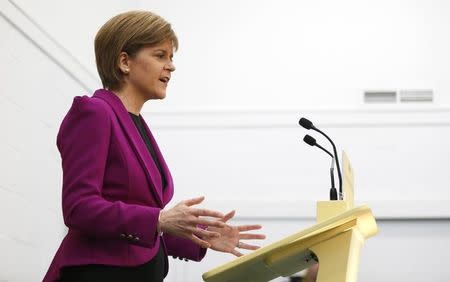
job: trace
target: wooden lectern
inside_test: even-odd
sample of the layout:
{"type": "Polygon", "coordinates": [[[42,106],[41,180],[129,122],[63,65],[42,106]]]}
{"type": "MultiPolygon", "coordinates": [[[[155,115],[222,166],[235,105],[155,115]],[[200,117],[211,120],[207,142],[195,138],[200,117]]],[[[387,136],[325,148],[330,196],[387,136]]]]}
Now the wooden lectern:
{"type": "Polygon", "coordinates": [[[370,209],[366,206],[354,207],[353,190],[354,183],[353,172],[347,156],[344,151],[342,160],[344,200],[334,201],[317,201],[317,224],[311,227],[291,235],[281,240],[266,246],[207,272],[203,274],[203,280],[207,282],[256,282],[269,281],[281,276],[286,277],[305,269],[319,261],[319,267],[317,282],[356,282],[360,250],[365,240],[376,234],[378,230],[375,219],[370,209]]]}

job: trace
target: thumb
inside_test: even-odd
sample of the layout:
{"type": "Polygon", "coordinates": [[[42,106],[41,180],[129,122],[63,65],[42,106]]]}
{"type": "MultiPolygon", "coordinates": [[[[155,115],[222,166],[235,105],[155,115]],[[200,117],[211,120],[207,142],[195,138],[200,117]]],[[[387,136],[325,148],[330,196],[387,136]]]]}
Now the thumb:
{"type": "Polygon", "coordinates": [[[202,202],[206,198],[203,196],[200,197],[192,198],[184,201],[184,204],[188,206],[190,206],[198,204],[202,202]]]}

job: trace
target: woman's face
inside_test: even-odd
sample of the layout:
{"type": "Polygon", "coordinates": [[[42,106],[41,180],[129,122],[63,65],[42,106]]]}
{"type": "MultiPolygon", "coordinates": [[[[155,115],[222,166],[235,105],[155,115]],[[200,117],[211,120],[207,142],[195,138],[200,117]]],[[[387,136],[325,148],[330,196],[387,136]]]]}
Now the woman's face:
{"type": "Polygon", "coordinates": [[[145,100],[152,99],[165,99],[167,86],[171,77],[171,73],[175,70],[172,60],[173,56],[173,45],[171,40],[167,40],[158,45],[141,48],[133,58],[128,57],[128,67],[125,72],[125,80],[129,87],[144,96],[145,100]]]}

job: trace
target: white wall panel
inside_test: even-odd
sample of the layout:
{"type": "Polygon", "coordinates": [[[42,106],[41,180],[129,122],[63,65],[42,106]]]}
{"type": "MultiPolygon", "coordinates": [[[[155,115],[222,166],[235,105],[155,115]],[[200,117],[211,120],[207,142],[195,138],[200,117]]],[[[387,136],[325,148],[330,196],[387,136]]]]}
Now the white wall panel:
{"type": "Polygon", "coordinates": [[[77,71],[78,75],[83,76],[83,83],[91,82],[92,89],[96,89],[94,85],[100,83],[97,73],[95,62],[94,47],[94,41],[95,35],[100,26],[111,17],[123,11],[131,9],[136,9],[136,0],[131,0],[123,1],[117,0],[111,1],[107,0],[93,1],[81,0],[83,1],[65,1],[45,0],[41,1],[19,0],[9,1],[20,11],[24,13],[30,20],[36,24],[36,28],[45,34],[45,40],[54,43],[46,45],[46,50],[51,49],[52,54],[63,54],[70,58],[58,57],[59,62],[71,61],[69,68],[72,72],[77,71]]]}
{"type": "Polygon", "coordinates": [[[177,68],[165,106],[187,106],[264,108],[268,106],[275,108],[339,106],[360,106],[362,102],[362,92],[367,89],[388,89],[419,88],[433,89],[436,94],[436,103],[450,105],[450,86],[446,78],[450,70],[450,38],[449,1],[429,0],[404,1],[400,0],[364,1],[353,0],[337,1],[274,1],[270,0],[256,1],[219,1],[197,0],[191,1],[174,0],[170,1],[141,1],[142,6],[166,16],[172,23],[180,38],[180,51],[174,56],[177,68]]]}
{"type": "Polygon", "coordinates": [[[0,30],[4,40],[0,41],[0,60],[5,63],[0,70],[0,76],[4,78],[0,86],[0,122],[2,130],[0,141],[1,162],[0,199],[1,212],[0,245],[1,252],[0,281],[37,281],[42,279],[65,231],[63,226],[60,206],[61,190],[61,171],[59,155],[56,149],[56,133],[63,116],[70,106],[73,97],[82,91],[82,86],[77,85],[60,67],[36,47],[33,41],[24,37],[17,28],[12,25],[4,17],[0,17],[0,30]]]}
{"type": "Polygon", "coordinates": [[[119,12],[130,9],[149,9],[162,15],[171,22],[180,39],[180,49],[175,57],[177,70],[171,83],[169,96],[162,106],[179,107],[236,107],[277,108],[331,106],[361,106],[363,91],[369,89],[434,89],[436,104],[450,105],[449,85],[445,75],[450,73],[450,56],[447,51],[450,47],[450,26],[449,21],[450,6],[448,2],[439,0],[389,1],[360,1],[354,0],[336,1],[209,1],[205,0],[185,1],[117,1],[75,2],[14,0],[14,3],[33,19],[93,76],[97,77],[93,49],[93,39],[98,28],[109,18],[119,12]]]}
{"type": "MultiPolygon", "coordinates": [[[[447,145],[450,141],[449,129],[450,111],[445,109],[382,111],[348,110],[332,111],[305,110],[272,112],[268,111],[210,112],[146,113],[145,117],[156,133],[172,168],[177,186],[176,199],[187,198],[194,193],[204,195],[222,207],[224,200],[234,201],[251,213],[247,206],[269,205],[259,216],[267,217],[271,215],[290,216],[297,205],[296,201],[309,202],[308,208],[316,199],[327,199],[329,184],[328,170],[330,162],[327,155],[315,148],[310,147],[301,141],[305,133],[315,136],[320,144],[331,149],[326,140],[315,132],[309,132],[297,125],[298,118],[305,115],[317,121],[317,125],[334,139],[340,149],[345,149],[350,157],[356,176],[355,196],[358,201],[376,205],[378,214],[384,217],[418,217],[417,212],[412,207],[417,206],[423,217],[450,217],[450,193],[447,188],[450,178],[445,164],[450,153],[447,145]],[[395,204],[403,208],[395,209],[395,204]]],[[[300,210],[295,216],[314,216],[314,209],[300,210]]]]}
{"type": "Polygon", "coordinates": [[[447,262],[450,258],[450,230],[449,220],[444,221],[388,221],[379,223],[380,233],[371,240],[367,241],[362,251],[361,257],[359,281],[378,281],[381,279],[384,281],[435,281],[444,282],[450,280],[450,272],[447,262]]]}

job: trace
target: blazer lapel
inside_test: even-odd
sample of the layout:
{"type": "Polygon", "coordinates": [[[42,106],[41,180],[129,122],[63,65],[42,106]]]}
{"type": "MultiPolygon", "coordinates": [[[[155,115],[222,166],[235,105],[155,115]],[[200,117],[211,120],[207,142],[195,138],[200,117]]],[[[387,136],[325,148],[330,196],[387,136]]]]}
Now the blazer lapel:
{"type": "Polygon", "coordinates": [[[154,149],[159,163],[164,174],[160,177],[165,177],[166,183],[165,191],[169,192],[166,196],[166,194],[163,195],[167,198],[165,199],[170,199],[173,195],[173,180],[169,169],[167,164],[164,159],[157,143],[154,137],[147,124],[141,114],[141,119],[143,123],[147,133],[150,139],[151,144],[154,149]]]}
{"type": "MultiPolygon", "coordinates": [[[[94,97],[100,98],[108,103],[114,111],[136,154],[145,171],[148,180],[152,187],[152,192],[161,208],[163,206],[162,195],[162,180],[155,163],[153,161],[144,142],[130,116],[119,97],[110,91],[103,89],[95,90],[94,97]]],[[[159,150],[156,150],[158,158],[160,154],[159,150]]],[[[152,136],[151,141],[154,146],[154,140],[152,136]]]]}

